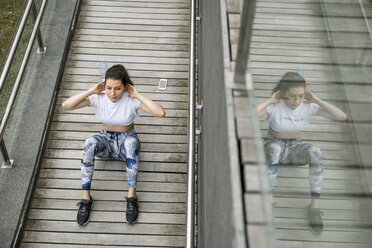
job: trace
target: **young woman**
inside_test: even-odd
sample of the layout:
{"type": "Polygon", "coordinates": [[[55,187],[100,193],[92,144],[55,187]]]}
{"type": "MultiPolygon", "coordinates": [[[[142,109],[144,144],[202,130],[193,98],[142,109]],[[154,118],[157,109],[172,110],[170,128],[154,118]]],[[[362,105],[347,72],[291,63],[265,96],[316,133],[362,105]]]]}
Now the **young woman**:
{"type": "MultiPolygon", "coordinates": [[[[318,207],[318,201],[321,192],[323,173],[320,149],[312,144],[303,143],[299,137],[302,130],[309,125],[311,115],[318,115],[335,120],[345,120],[347,117],[345,113],[337,107],[322,100],[309,90],[306,90],[306,84],[304,78],[297,73],[291,72],[287,72],[274,89],[271,97],[265,101],[257,104],[257,111],[260,116],[267,115],[265,123],[269,125],[268,135],[264,139],[264,145],[268,167],[268,172],[271,192],[272,193],[275,185],[278,173],[278,168],[280,164],[292,164],[303,165],[308,163],[310,167],[309,177],[312,200],[307,209],[311,228],[316,234],[322,232],[323,228],[321,213],[318,207]]],[[[272,201],[273,197],[271,194],[272,201]]]]}
{"type": "Polygon", "coordinates": [[[72,110],[90,106],[96,108],[96,115],[99,120],[103,122],[103,128],[99,135],[95,135],[87,139],[84,146],[81,163],[82,187],[82,200],[77,204],[80,205],[77,216],[77,222],[81,225],[85,225],[89,222],[90,210],[93,204],[93,199],[90,194],[90,190],[94,168],[94,162],[95,156],[109,160],[119,160],[126,161],[126,169],[128,180],[128,197],[126,197],[127,202],[126,219],[129,224],[135,223],[138,218],[138,205],[136,193],[136,186],[139,162],[138,151],[139,153],[140,142],[134,129],[134,119],[139,117],[137,111],[140,109],[156,117],[163,117],[165,112],[162,106],[145,97],[136,90],[125,68],[121,65],[115,65],[107,70],[106,75],[105,82],[100,82],[90,89],[72,96],[62,103],[63,110],[72,110]]]}

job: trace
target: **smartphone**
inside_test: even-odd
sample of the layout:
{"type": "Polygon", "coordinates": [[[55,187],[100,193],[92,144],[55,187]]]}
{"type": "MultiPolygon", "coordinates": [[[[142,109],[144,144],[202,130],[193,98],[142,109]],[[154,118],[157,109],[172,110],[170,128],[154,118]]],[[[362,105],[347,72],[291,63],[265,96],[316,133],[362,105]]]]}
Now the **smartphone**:
{"type": "Polygon", "coordinates": [[[161,90],[166,90],[167,86],[167,79],[160,79],[159,81],[159,85],[158,89],[161,90]]]}

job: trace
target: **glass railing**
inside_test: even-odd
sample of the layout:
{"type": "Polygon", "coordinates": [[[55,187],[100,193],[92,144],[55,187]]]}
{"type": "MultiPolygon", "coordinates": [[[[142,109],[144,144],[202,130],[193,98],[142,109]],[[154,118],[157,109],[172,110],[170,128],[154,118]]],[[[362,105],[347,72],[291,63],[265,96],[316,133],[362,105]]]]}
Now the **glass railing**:
{"type": "Polygon", "coordinates": [[[306,89],[298,84],[282,90],[276,101],[270,102],[270,109],[266,108],[261,118],[253,113],[251,126],[255,140],[257,163],[262,164],[260,174],[263,189],[270,188],[273,198],[262,196],[265,200],[263,211],[272,220],[275,227],[274,233],[266,228],[266,236],[269,241],[268,247],[372,247],[372,208],[371,203],[372,181],[372,96],[372,36],[371,32],[372,2],[365,0],[278,0],[247,1],[241,1],[241,27],[236,63],[235,82],[252,82],[253,89],[247,84],[248,99],[255,99],[249,106],[250,111],[255,111],[254,106],[267,100],[273,95],[273,90],[280,81],[299,81],[304,78],[306,89]],[[301,106],[315,109],[306,117],[296,117],[301,106]],[[288,111],[272,121],[275,104],[288,111]],[[282,127],[301,130],[299,137],[282,127]],[[290,80],[285,75],[289,72],[297,78],[290,80]],[[301,129],[300,123],[309,121],[309,125],[301,129]],[[303,92],[292,92],[288,90],[303,88],[303,92]],[[279,125],[287,120],[289,124],[279,125]],[[273,235],[276,241],[270,243],[273,235]],[[248,75],[246,69],[248,60],[248,75]]]}

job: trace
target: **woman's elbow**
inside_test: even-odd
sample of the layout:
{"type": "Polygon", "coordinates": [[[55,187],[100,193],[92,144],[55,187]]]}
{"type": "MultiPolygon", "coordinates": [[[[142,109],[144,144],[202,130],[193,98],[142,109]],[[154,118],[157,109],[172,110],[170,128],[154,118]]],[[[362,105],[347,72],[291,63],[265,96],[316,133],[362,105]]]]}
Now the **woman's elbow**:
{"type": "Polygon", "coordinates": [[[71,110],[72,109],[71,106],[70,107],[68,103],[66,103],[66,101],[62,103],[62,108],[65,110],[71,110]]]}
{"type": "Polygon", "coordinates": [[[343,121],[347,119],[347,114],[345,113],[344,112],[342,116],[341,117],[342,122],[343,121]]]}
{"type": "Polygon", "coordinates": [[[165,116],[166,112],[163,110],[159,112],[157,116],[158,117],[163,118],[165,116]]]}
{"type": "Polygon", "coordinates": [[[69,109],[68,108],[67,104],[65,103],[67,102],[63,102],[62,104],[62,108],[65,110],[69,109]]]}

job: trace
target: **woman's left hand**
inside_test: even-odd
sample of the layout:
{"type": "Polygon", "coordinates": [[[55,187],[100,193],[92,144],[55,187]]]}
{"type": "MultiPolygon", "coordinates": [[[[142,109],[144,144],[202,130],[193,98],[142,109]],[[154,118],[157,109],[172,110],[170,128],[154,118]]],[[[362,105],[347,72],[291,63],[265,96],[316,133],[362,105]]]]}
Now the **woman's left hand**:
{"type": "Polygon", "coordinates": [[[136,91],[135,87],[129,84],[127,84],[126,89],[127,94],[128,92],[129,97],[133,98],[137,98],[138,94],[139,94],[137,90],[136,91]]]}
{"type": "Polygon", "coordinates": [[[305,99],[306,99],[308,103],[316,103],[320,101],[320,98],[315,95],[315,94],[308,90],[306,90],[305,95],[305,99]]]}

